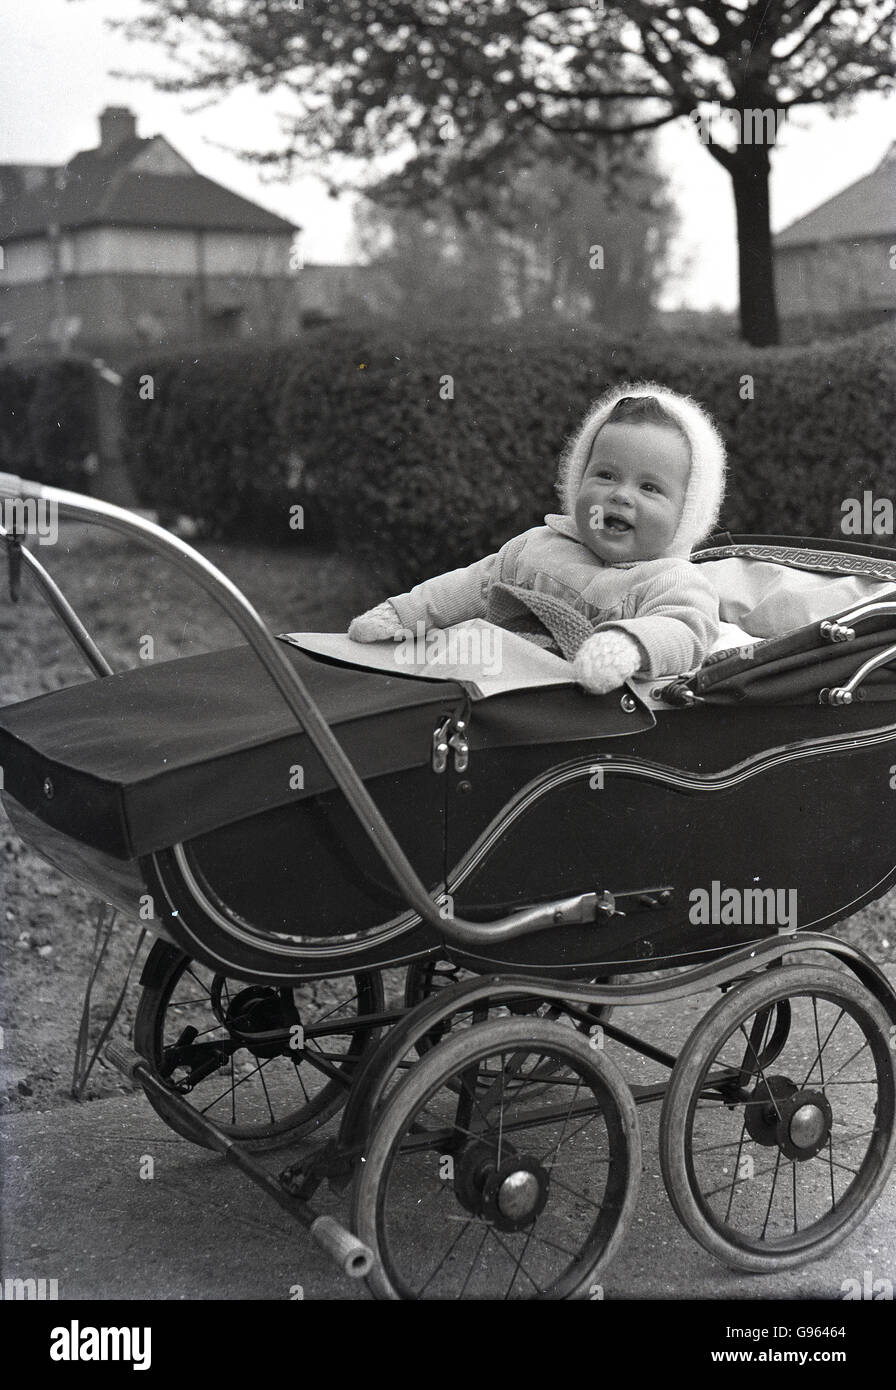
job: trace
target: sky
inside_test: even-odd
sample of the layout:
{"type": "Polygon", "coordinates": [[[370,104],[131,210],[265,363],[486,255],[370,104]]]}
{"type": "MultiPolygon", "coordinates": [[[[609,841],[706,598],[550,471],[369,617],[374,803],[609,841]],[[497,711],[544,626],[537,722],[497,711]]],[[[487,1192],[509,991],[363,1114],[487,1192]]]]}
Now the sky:
{"type": "MultiPolygon", "coordinates": [[[[0,0],[0,162],[64,163],[77,152],[98,144],[97,114],[106,105],[128,105],[137,114],[139,135],[163,134],[201,173],[303,226],[300,244],[305,262],[348,262],[355,256],[350,198],[331,199],[312,171],[285,184],[270,182],[230,150],[277,143],[279,98],[242,89],[198,111],[196,96],[159,93],[147,81],[109,76],[116,69],[164,71],[165,55],[153,46],[131,44],[105,28],[104,20],[140,12],[139,0],[0,0]]],[[[663,294],[664,307],[733,308],[737,299],[735,225],[730,179],[700,143],[690,122],[681,121],[660,131],[658,153],[682,218],[671,256],[679,272],[663,294]]],[[[874,168],[896,137],[896,95],[871,94],[859,98],[852,115],[837,118],[811,108],[794,114],[783,127],[774,157],[771,189],[773,230],[777,231],[874,168]]]]}

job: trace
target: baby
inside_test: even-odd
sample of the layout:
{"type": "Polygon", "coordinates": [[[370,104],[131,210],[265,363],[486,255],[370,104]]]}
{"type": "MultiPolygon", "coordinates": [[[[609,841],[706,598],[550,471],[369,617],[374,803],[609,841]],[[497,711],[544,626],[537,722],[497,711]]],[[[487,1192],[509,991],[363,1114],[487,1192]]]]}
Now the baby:
{"type": "Polygon", "coordinates": [[[592,693],[607,693],[634,676],[649,678],[679,674],[702,665],[719,631],[718,596],[689,557],[694,544],[712,532],[724,492],[725,456],[724,443],[708,415],[692,399],[650,382],[614,387],[596,402],[564,452],[557,484],[564,513],[545,516],[545,523],[511,539],[500,550],[467,566],[432,578],[353,619],[347,635],[360,643],[394,638],[422,622],[426,628],[444,628],[467,619],[484,618],[558,651],[573,663],[575,679],[592,693]]]}

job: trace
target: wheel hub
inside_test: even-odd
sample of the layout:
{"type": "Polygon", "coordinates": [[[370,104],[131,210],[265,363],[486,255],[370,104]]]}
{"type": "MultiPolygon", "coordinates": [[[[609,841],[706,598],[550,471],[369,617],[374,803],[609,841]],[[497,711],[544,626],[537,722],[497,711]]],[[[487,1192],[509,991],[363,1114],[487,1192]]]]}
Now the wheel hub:
{"type": "Polygon", "coordinates": [[[483,1189],[482,1214],[502,1231],[516,1231],[531,1225],[545,1207],[548,1198],[549,1180],[548,1172],[532,1157],[512,1155],[487,1176],[483,1189]]]}
{"type": "Polygon", "coordinates": [[[483,1206],[483,1188],[488,1177],[496,1170],[496,1152],[492,1145],[482,1141],[467,1143],[455,1159],[454,1170],[454,1188],[455,1196],[462,1206],[472,1214],[478,1216],[482,1214],[483,1206]]]}
{"type": "Polygon", "coordinates": [[[791,1117],[789,1130],[791,1139],[798,1147],[805,1148],[813,1145],[824,1131],[824,1115],[820,1108],[814,1104],[806,1103],[799,1108],[791,1117]]]}
{"type": "Polygon", "coordinates": [[[786,1076],[770,1076],[759,1082],[747,1098],[745,1123],[747,1131],[755,1142],[765,1147],[778,1147],[785,1156],[797,1163],[813,1158],[828,1142],[833,1122],[832,1110],[824,1093],[811,1088],[799,1087],[786,1076]]]}
{"type": "Polygon", "coordinates": [[[535,1158],[518,1154],[505,1142],[502,1146],[502,1162],[498,1165],[496,1147],[484,1141],[477,1141],[466,1146],[455,1162],[454,1190],[458,1201],[472,1214],[489,1221],[501,1230],[511,1232],[530,1226],[545,1207],[549,1191],[549,1174],[535,1158]]]}
{"type": "Polygon", "coordinates": [[[250,986],[236,994],[229,1003],[222,1019],[230,1034],[258,1059],[266,1059],[288,1054],[290,1049],[290,1028],[302,1022],[289,990],[284,993],[272,987],[250,986]]]}
{"type": "Polygon", "coordinates": [[[795,1092],[781,1107],[782,1111],[778,1126],[778,1142],[783,1153],[796,1162],[805,1161],[812,1158],[828,1143],[833,1121],[832,1109],[823,1092],[803,1088],[795,1092]]]}
{"type": "Polygon", "coordinates": [[[503,1179],[497,1192],[496,1199],[498,1208],[505,1217],[512,1220],[523,1220],[530,1216],[538,1201],[540,1190],[538,1181],[535,1174],[523,1169],[517,1169],[503,1179]]]}
{"type": "Polygon", "coordinates": [[[747,1132],[756,1143],[764,1147],[773,1147],[779,1143],[779,1120],[785,1104],[797,1090],[795,1083],[785,1076],[773,1075],[759,1081],[746,1098],[745,1121],[747,1132]]]}

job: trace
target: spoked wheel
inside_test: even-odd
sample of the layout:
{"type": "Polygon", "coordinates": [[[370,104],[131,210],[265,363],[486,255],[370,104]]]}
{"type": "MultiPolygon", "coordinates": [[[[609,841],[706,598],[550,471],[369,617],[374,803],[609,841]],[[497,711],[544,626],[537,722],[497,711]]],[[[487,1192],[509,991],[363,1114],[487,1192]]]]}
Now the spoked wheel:
{"type": "MultiPolygon", "coordinates": [[[[448,960],[422,960],[414,963],[408,968],[405,985],[405,1007],[412,1008],[432,997],[448,985],[473,978],[472,974],[448,960]]],[[[563,1018],[571,1010],[558,1002],[541,1000],[533,993],[517,1000],[504,1002],[498,1011],[494,1011],[489,1015],[496,1018],[499,1014],[522,1015],[536,1015],[549,1021],[563,1018]]],[[[457,1014],[437,1025],[416,1043],[416,1050],[421,1056],[428,1051],[450,1031],[470,1023],[473,1015],[469,1012],[457,1014]]],[[[612,1006],[576,1006],[574,1017],[575,1028],[586,1035],[592,1027],[606,1021],[612,1012],[612,1006]]],[[[615,977],[610,976],[593,983],[615,983],[615,977]]]]}
{"type": "MultiPolygon", "coordinates": [[[[342,1106],[359,1057],[379,1036],[379,1028],[363,1026],[363,1017],[384,1011],[381,977],[376,971],[287,987],[250,985],[203,967],[167,943],[158,942],[147,963],[147,977],[154,982],[144,988],[137,1011],[134,1038],[136,1050],[201,1113],[255,1150],[276,1149],[319,1127],[342,1106]]],[[[195,1137],[164,1110],[159,1110],[166,1122],[189,1139],[195,1137]]]]}
{"type": "Polygon", "coordinates": [[[682,1223],[705,1248],[735,1269],[773,1273],[825,1255],[866,1217],[883,1188],[896,1156],[894,1117],[896,1079],[887,1012],[852,975],[826,966],[794,965],[769,971],[736,987],[711,1009],[688,1040],[673,1071],[660,1124],[660,1158],[667,1191],[682,1223]]]}
{"type": "Polygon", "coordinates": [[[378,1297],[394,1299],[587,1298],[598,1275],[615,1253],[633,1217],[641,1171],[641,1148],[635,1103],[617,1068],[573,1030],[534,1017],[487,1021],[447,1038],[412,1068],[381,1114],[356,1177],[353,1202],[354,1229],[377,1256],[368,1284],[378,1297]]]}

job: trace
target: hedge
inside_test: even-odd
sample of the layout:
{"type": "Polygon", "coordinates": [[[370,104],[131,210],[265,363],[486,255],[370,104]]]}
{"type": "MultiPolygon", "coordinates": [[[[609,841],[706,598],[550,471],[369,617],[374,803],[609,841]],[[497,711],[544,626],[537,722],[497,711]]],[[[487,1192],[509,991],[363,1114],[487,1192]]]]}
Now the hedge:
{"type": "Polygon", "coordinates": [[[94,383],[92,366],[81,358],[0,363],[0,470],[76,491],[89,491],[91,470],[87,458],[98,449],[94,413],[94,383]]]}
{"type": "Polygon", "coordinates": [[[304,507],[306,539],[331,542],[392,582],[406,583],[486,554],[557,506],[552,482],[562,445],[596,395],[612,382],[650,378],[697,396],[713,414],[729,444],[730,482],[722,520],[729,530],[839,536],[842,501],[866,490],[896,498],[896,369],[891,328],[807,348],[693,348],[658,337],[614,344],[594,330],[517,328],[470,335],[441,331],[415,338],[381,328],[316,330],[294,345],[259,351],[237,350],[147,362],[126,383],[127,428],[132,474],[144,504],[196,514],[211,534],[293,540],[288,508],[298,502],[304,507]],[[138,378],[152,375],[153,400],[139,399],[138,378]]]}
{"type": "Polygon", "coordinates": [[[125,374],[125,445],[132,478],[141,503],[165,514],[185,513],[198,518],[206,535],[262,537],[284,530],[284,540],[289,538],[289,503],[302,501],[289,488],[289,459],[278,447],[275,415],[283,390],[281,379],[287,365],[283,353],[229,351],[199,356],[161,358],[134,366],[125,374]]]}

